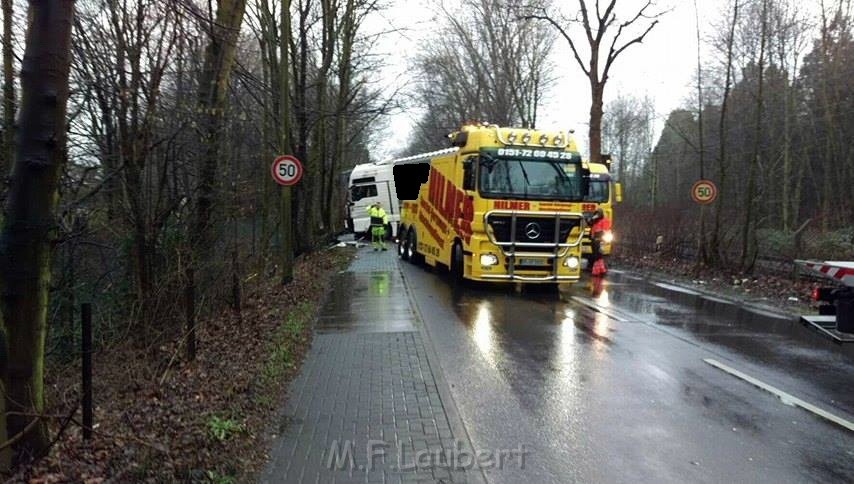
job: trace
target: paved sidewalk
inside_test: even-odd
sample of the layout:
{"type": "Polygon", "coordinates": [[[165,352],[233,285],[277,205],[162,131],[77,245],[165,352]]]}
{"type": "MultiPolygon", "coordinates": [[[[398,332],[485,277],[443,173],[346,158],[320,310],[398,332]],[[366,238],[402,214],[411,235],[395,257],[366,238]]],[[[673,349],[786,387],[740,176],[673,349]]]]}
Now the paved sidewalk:
{"type": "Polygon", "coordinates": [[[277,483],[282,482],[483,482],[479,469],[466,469],[466,453],[471,453],[470,445],[452,403],[443,400],[441,375],[435,375],[428,356],[429,352],[398,267],[395,251],[392,246],[387,253],[362,249],[348,270],[338,275],[329,299],[321,311],[312,347],[297,378],[290,387],[288,403],[283,413],[279,437],[272,448],[270,461],[261,482],[277,483]]]}

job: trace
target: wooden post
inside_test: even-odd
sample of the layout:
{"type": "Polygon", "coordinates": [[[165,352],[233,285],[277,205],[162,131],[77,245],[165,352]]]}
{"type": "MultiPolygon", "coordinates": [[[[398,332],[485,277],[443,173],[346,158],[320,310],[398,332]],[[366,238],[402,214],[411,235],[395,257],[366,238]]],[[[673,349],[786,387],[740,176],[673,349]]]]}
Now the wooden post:
{"type": "Polygon", "coordinates": [[[90,303],[83,303],[81,307],[82,331],[82,404],[83,436],[84,440],[90,440],[92,436],[93,418],[92,372],[92,316],[90,303]]]}
{"type": "Polygon", "coordinates": [[[239,318],[241,315],[242,303],[241,286],[239,273],[238,260],[239,258],[236,246],[232,251],[232,308],[237,314],[239,318]]]}
{"type": "Polygon", "coordinates": [[[195,292],[194,271],[191,265],[187,270],[187,284],[185,290],[186,334],[187,361],[194,361],[196,354],[196,333],[195,310],[195,292]]]}

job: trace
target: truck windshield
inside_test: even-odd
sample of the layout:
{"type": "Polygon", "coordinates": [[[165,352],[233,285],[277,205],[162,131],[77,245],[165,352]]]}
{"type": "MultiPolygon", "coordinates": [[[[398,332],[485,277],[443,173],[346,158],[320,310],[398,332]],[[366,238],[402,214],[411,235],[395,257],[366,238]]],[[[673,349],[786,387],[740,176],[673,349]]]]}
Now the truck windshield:
{"type": "Polygon", "coordinates": [[[369,197],[376,197],[378,194],[376,185],[372,184],[370,185],[359,185],[351,187],[351,201],[355,202],[369,197]]]}
{"type": "Polygon", "coordinates": [[[485,197],[542,200],[579,201],[583,198],[580,167],[578,163],[565,160],[496,158],[483,154],[480,159],[479,180],[480,194],[485,197]]]}

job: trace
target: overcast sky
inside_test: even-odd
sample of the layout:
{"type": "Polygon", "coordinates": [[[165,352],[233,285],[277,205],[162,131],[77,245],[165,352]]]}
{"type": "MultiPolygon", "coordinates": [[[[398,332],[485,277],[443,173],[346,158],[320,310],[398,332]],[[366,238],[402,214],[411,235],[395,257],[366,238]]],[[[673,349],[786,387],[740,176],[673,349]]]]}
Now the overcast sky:
{"type": "MultiPolygon", "coordinates": [[[[647,95],[653,98],[660,126],[669,111],[682,105],[690,98],[696,67],[696,24],[693,0],[659,0],[657,11],[668,11],[642,44],[630,47],[615,63],[606,90],[605,103],[623,93],[639,96],[647,95]]],[[[418,44],[429,37],[438,16],[439,4],[427,2],[420,4],[411,0],[391,0],[390,8],[373,17],[367,29],[375,31],[397,30],[384,36],[377,47],[379,53],[389,54],[389,64],[380,74],[389,86],[400,87],[410,80],[408,69],[410,56],[417,50],[418,44]]],[[[574,129],[582,150],[586,151],[586,142],[590,95],[586,78],[573,59],[565,41],[558,37],[553,54],[556,65],[557,84],[550,90],[539,112],[538,128],[574,129]]],[[[418,114],[416,110],[393,115],[390,121],[390,135],[376,153],[376,158],[382,158],[400,149],[418,114]]],[[[726,3],[721,0],[698,0],[702,35],[712,30],[708,22],[717,22],[726,3]]],[[[619,0],[616,10],[620,19],[635,13],[642,0],[619,0]]],[[[576,2],[568,0],[556,0],[556,4],[566,8],[576,6],[576,2]]],[[[444,0],[447,8],[452,9],[457,2],[453,0],[444,0]]],[[[446,147],[437,139],[437,149],[446,147]]]]}

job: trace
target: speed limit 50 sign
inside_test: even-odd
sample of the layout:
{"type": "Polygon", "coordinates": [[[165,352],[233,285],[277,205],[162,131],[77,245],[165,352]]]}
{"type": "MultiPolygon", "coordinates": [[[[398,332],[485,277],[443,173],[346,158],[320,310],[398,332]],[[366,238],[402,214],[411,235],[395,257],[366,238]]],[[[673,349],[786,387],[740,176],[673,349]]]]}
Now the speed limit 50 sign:
{"type": "Polygon", "coordinates": [[[717,189],[715,184],[709,180],[699,180],[692,185],[691,194],[692,198],[696,203],[705,205],[714,202],[717,196],[717,189]]]}
{"type": "Polygon", "coordinates": [[[293,156],[290,155],[278,156],[273,163],[271,170],[273,179],[279,184],[285,186],[289,186],[294,185],[299,182],[303,175],[303,167],[299,160],[293,156]]]}

